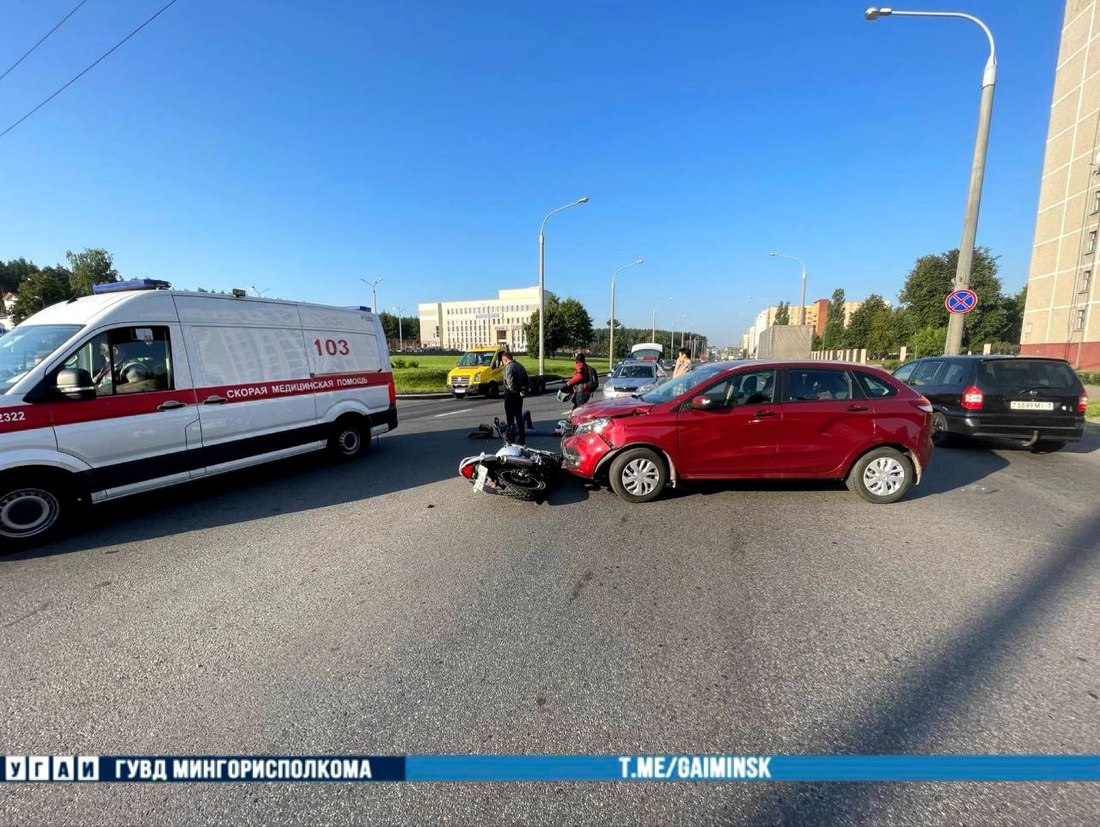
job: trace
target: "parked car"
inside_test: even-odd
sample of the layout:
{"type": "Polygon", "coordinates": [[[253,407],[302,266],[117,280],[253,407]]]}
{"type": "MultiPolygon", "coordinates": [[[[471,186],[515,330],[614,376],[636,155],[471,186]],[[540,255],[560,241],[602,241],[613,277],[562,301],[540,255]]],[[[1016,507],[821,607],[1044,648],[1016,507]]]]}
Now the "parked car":
{"type": "Polygon", "coordinates": [[[566,421],[562,447],[567,471],[586,479],[607,479],[614,491],[627,502],[647,502],[660,495],[666,484],[695,479],[813,478],[846,480],[848,488],[870,502],[889,503],[900,499],[921,476],[930,459],[932,406],[923,396],[878,368],[840,363],[766,361],[707,363],[642,395],[589,403],[573,411],[566,421]]]}
{"type": "Polygon", "coordinates": [[[625,396],[629,396],[642,390],[649,390],[664,378],[654,361],[627,361],[617,364],[602,385],[603,395],[607,400],[625,396]]]}
{"type": "Polygon", "coordinates": [[[918,359],[904,364],[894,372],[895,378],[907,383],[930,400],[933,406],[933,441],[938,446],[947,446],[961,437],[1014,439],[1038,451],[1054,451],[1083,438],[1085,414],[1088,399],[1081,381],[1067,361],[1053,358],[991,356],[941,356],[918,359]]]}

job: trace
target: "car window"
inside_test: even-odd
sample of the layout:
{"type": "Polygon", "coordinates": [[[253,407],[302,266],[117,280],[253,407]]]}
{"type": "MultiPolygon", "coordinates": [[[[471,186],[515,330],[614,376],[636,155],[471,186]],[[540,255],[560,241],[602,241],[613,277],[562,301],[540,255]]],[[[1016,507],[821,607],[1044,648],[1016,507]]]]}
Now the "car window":
{"type": "Polygon", "coordinates": [[[928,360],[921,363],[914,371],[908,383],[915,386],[918,385],[932,385],[937,384],[936,380],[936,376],[945,363],[941,360],[928,360]]]}
{"type": "Polygon", "coordinates": [[[915,367],[921,363],[919,362],[910,362],[896,369],[893,375],[899,380],[903,382],[908,382],[915,367]]]}
{"type": "Polygon", "coordinates": [[[655,370],[653,366],[649,365],[619,365],[613,374],[614,378],[647,378],[651,379],[655,377],[655,370]]]}
{"type": "Polygon", "coordinates": [[[0,393],[5,392],[29,371],[63,344],[80,329],[81,325],[20,325],[4,336],[0,342],[0,393]]]}
{"type": "Polygon", "coordinates": [[[1075,389],[1078,383],[1077,376],[1066,362],[1019,359],[986,360],[980,364],[977,376],[980,387],[990,390],[1027,390],[1032,388],[1075,389]]]}
{"type": "Polygon", "coordinates": [[[865,395],[869,398],[884,398],[897,395],[898,389],[883,379],[862,371],[856,371],[855,375],[858,382],[865,395]]]}
{"type": "Polygon", "coordinates": [[[730,406],[767,404],[772,402],[774,398],[775,380],[775,370],[771,369],[738,374],[730,378],[727,393],[726,403],[730,406]]]}
{"type": "Polygon", "coordinates": [[[851,379],[847,371],[823,369],[794,369],[788,371],[788,387],[786,401],[796,402],[803,401],[848,400],[852,398],[851,379]]]}
{"type": "Polygon", "coordinates": [[[709,381],[726,369],[711,367],[696,369],[664,383],[657,388],[644,394],[640,398],[647,403],[658,404],[668,402],[686,393],[690,390],[709,381]]]}
{"type": "Polygon", "coordinates": [[[62,365],[66,368],[79,368],[89,371],[98,397],[174,389],[174,380],[168,329],[164,327],[132,327],[117,329],[97,335],[68,357],[62,365]]]}
{"type": "Polygon", "coordinates": [[[944,385],[960,385],[964,383],[969,372],[969,365],[962,362],[949,362],[943,373],[939,378],[939,384],[944,385]]]}

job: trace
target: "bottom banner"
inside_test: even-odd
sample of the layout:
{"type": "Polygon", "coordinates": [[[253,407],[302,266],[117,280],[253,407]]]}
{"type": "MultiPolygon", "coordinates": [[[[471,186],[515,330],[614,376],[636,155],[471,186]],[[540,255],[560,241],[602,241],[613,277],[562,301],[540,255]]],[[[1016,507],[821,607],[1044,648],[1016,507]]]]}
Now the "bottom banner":
{"type": "Polygon", "coordinates": [[[364,782],[393,781],[430,782],[787,781],[873,781],[884,782],[907,781],[1100,781],[1100,755],[814,755],[654,754],[650,755],[428,755],[391,756],[107,756],[85,755],[45,756],[7,755],[0,767],[0,781],[12,783],[59,782],[364,782]]]}

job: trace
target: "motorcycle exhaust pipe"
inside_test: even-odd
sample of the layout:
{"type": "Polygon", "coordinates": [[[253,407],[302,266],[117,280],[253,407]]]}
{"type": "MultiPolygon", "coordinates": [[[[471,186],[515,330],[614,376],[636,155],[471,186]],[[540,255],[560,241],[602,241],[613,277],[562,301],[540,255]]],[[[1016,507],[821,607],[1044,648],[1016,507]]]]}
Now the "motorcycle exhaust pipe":
{"type": "Polygon", "coordinates": [[[508,456],[506,457],[500,457],[499,460],[502,465],[508,465],[529,468],[534,467],[536,464],[535,460],[527,457],[516,457],[508,456]]]}

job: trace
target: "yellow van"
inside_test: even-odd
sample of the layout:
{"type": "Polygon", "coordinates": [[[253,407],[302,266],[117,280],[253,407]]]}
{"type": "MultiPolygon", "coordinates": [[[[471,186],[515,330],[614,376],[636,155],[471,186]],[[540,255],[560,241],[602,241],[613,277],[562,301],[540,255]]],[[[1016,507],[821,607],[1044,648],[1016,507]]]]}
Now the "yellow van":
{"type": "Polygon", "coordinates": [[[503,383],[503,366],[500,358],[504,349],[500,347],[482,347],[470,349],[458,361],[455,367],[448,373],[447,384],[453,396],[459,398],[478,393],[490,398],[497,398],[503,383]]]}

